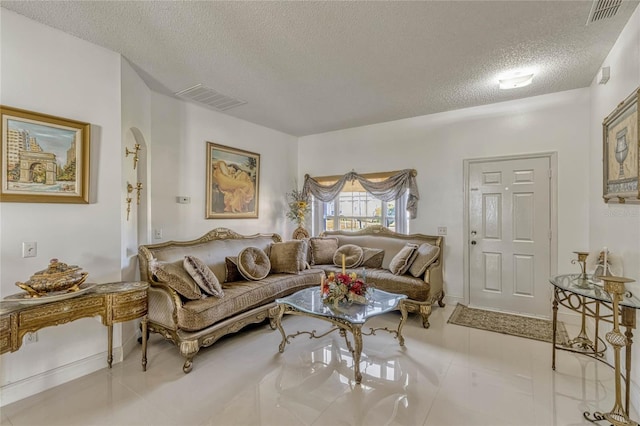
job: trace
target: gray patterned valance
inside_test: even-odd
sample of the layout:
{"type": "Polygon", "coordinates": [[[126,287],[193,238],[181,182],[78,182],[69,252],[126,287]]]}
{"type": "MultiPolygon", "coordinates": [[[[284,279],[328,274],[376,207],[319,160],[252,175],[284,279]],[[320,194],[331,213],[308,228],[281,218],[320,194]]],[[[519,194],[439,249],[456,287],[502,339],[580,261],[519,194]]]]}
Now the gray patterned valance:
{"type": "Polygon", "coordinates": [[[305,175],[305,179],[303,189],[303,193],[307,196],[311,195],[324,202],[328,202],[334,200],[338,195],[346,183],[357,180],[367,192],[371,193],[374,197],[384,201],[389,201],[398,199],[408,190],[407,210],[411,219],[417,218],[417,203],[419,196],[416,180],[417,172],[413,169],[405,169],[397,173],[382,181],[371,181],[353,171],[346,174],[339,178],[339,180],[333,184],[327,185],[323,185],[308,175],[305,175]]]}

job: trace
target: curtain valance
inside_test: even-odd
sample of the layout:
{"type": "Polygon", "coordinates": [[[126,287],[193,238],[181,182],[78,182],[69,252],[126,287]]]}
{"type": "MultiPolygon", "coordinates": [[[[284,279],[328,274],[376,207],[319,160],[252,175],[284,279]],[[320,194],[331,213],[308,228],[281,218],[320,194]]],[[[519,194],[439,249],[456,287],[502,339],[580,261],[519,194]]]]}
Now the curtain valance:
{"type": "Polygon", "coordinates": [[[405,169],[397,173],[382,181],[372,181],[352,171],[339,178],[335,183],[328,185],[323,185],[308,175],[305,175],[305,179],[303,187],[303,194],[306,196],[312,195],[323,202],[328,202],[334,200],[339,194],[346,183],[357,180],[367,192],[371,193],[374,197],[386,202],[400,198],[408,190],[407,210],[411,219],[417,218],[417,203],[419,196],[416,180],[417,171],[413,169],[405,169]]]}

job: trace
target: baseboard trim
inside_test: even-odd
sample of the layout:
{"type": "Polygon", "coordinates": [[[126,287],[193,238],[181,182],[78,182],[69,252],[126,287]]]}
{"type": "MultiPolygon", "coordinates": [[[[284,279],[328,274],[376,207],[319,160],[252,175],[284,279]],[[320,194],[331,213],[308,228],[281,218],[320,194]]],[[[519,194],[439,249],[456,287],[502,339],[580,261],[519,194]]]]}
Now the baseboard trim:
{"type": "Polygon", "coordinates": [[[457,303],[464,304],[464,299],[463,297],[451,296],[445,294],[445,296],[443,300],[446,306],[450,304],[453,305],[459,304],[457,303]]]}
{"type": "MultiPolygon", "coordinates": [[[[106,367],[107,352],[105,351],[77,361],[44,372],[0,387],[0,407],[4,406],[47,390],[102,369],[106,367]]],[[[115,363],[122,359],[122,348],[113,348],[113,358],[115,363]]]]}

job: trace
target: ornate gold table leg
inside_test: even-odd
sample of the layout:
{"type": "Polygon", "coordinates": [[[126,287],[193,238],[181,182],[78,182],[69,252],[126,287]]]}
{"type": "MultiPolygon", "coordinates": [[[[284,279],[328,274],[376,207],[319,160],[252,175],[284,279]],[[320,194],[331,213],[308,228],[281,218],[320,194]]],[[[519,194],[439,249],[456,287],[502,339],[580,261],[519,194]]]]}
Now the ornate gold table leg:
{"type": "Polygon", "coordinates": [[[147,351],[148,329],[148,316],[146,315],[141,319],[142,341],[142,368],[145,372],[147,368],[147,351]]]}
{"type": "Polygon", "coordinates": [[[283,354],[285,347],[288,342],[287,343],[287,338],[281,322],[283,316],[286,308],[284,304],[281,305],[279,305],[279,309],[275,319],[275,325],[278,330],[279,330],[282,336],[282,340],[279,346],[279,352],[283,354]]]}
{"type": "Polygon", "coordinates": [[[107,325],[108,333],[108,356],[107,360],[108,364],[108,368],[112,369],[113,353],[112,355],[113,339],[113,325],[109,325],[108,327],[107,325]]]}
{"type": "Polygon", "coordinates": [[[568,346],[576,346],[585,351],[589,350],[596,353],[596,348],[593,341],[589,338],[586,332],[586,301],[584,296],[580,296],[581,310],[581,329],[578,336],[568,342],[568,346]]]}
{"type": "Polygon", "coordinates": [[[354,349],[352,353],[353,357],[355,378],[357,384],[360,384],[362,380],[362,375],[360,371],[360,360],[363,347],[361,325],[354,325],[351,329],[354,339],[354,349]]]}
{"type": "Polygon", "coordinates": [[[619,302],[625,292],[625,283],[635,281],[630,279],[622,277],[605,276],[597,278],[604,279],[604,290],[612,295],[613,305],[613,330],[606,334],[606,339],[612,346],[614,350],[615,384],[616,397],[614,406],[610,412],[604,414],[597,412],[593,413],[594,420],[590,418],[590,413],[586,412],[582,415],[589,421],[594,422],[602,420],[606,420],[615,426],[637,426],[638,424],[629,418],[628,413],[623,407],[621,401],[621,382],[620,373],[621,369],[620,356],[620,351],[627,343],[626,337],[620,332],[619,323],[619,302]]]}
{"type": "Polygon", "coordinates": [[[401,318],[397,331],[397,336],[400,346],[404,347],[405,345],[404,336],[403,338],[402,332],[404,325],[406,322],[408,314],[406,307],[404,303],[404,300],[401,300],[399,304],[399,308],[401,313],[401,318]]]}

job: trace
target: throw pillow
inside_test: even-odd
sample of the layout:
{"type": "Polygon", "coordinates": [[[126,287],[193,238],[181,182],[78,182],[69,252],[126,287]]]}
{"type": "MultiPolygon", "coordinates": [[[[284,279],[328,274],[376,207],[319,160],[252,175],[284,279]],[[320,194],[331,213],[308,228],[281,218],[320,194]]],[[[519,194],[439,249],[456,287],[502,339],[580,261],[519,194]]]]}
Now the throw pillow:
{"type": "Polygon", "coordinates": [[[333,263],[337,266],[342,267],[342,257],[344,253],[345,259],[345,268],[353,268],[359,266],[362,261],[363,257],[363,249],[357,245],[351,244],[346,244],[338,248],[333,257],[333,263]]]}
{"type": "Polygon", "coordinates": [[[403,275],[409,268],[417,253],[418,244],[407,243],[394,257],[391,261],[389,265],[389,270],[395,275],[403,275]]]}
{"type": "Polygon", "coordinates": [[[205,298],[197,284],[185,270],[183,267],[183,260],[172,262],[162,262],[155,259],[150,262],[150,268],[157,281],[167,285],[186,299],[195,300],[205,298]]]}
{"type": "Polygon", "coordinates": [[[234,256],[235,257],[225,257],[226,275],[225,282],[229,282],[242,281],[245,279],[240,272],[237,265],[238,261],[238,258],[234,256]]]}
{"type": "Polygon", "coordinates": [[[333,237],[314,237],[309,239],[310,249],[311,253],[310,260],[310,265],[317,265],[332,264],[334,255],[338,248],[338,239],[333,237]]]}
{"type": "Polygon", "coordinates": [[[409,269],[410,274],[415,277],[419,277],[424,274],[429,265],[433,263],[439,255],[440,251],[440,247],[432,245],[428,243],[422,243],[418,248],[416,257],[409,269]]]}
{"type": "Polygon", "coordinates": [[[220,298],[225,296],[218,279],[208,266],[198,258],[191,256],[185,256],[183,263],[183,267],[200,288],[203,291],[207,294],[220,298]]]}
{"type": "Polygon", "coordinates": [[[384,257],[384,249],[369,248],[363,247],[363,258],[360,266],[368,268],[381,268],[384,257]]]}
{"type": "Polygon", "coordinates": [[[266,277],[269,273],[271,269],[271,264],[269,258],[262,249],[254,247],[247,247],[240,252],[237,259],[238,261],[237,266],[240,273],[246,280],[260,280],[266,277]]]}
{"type": "Polygon", "coordinates": [[[286,273],[297,274],[306,268],[306,250],[307,252],[306,242],[302,240],[294,240],[290,241],[270,244],[270,251],[269,258],[271,265],[271,272],[276,273],[286,273]]]}

